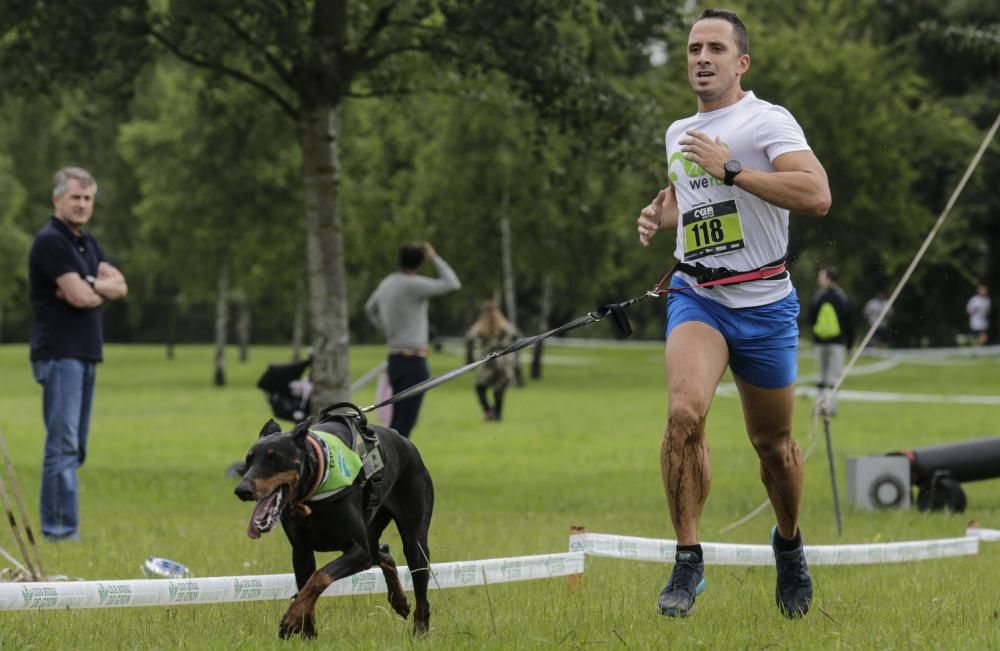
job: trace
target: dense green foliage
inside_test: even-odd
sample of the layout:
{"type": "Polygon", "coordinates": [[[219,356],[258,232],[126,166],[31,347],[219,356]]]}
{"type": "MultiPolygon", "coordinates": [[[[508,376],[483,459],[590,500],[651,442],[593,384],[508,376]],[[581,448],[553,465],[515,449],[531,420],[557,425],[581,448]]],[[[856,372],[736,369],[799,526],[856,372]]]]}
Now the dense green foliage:
{"type": "MultiPolygon", "coordinates": [[[[0,63],[5,69],[0,130],[0,224],[5,234],[0,257],[0,338],[24,341],[30,328],[24,262],[26,244],[46,216],[51,172],[65,163],[92,168],[101,186],[93,228],[131,283],[130,297],[106,312],[108,337],[117,341],[162,342],[169,321],[183,342],[212,339],[212,305],[222,269],[230,270],[232,291],[252,305],[255,341],[287,342],[306,267],[302,162],[297,117],[315,98],[307,81],[343,100],[340,186],[351,341],[376,341],[360,307],[381,276],[394,268],[397,246],[407,239],[429,239],[456,269],[466,288],[434,305],[437,331],[458,334],[469,323],[478,302],[501,291],[498,211],[505,205],[511,216],[518,309],[523,330],[534,331],[542,286],[547,277],[554,289],[553,320],[568,319],[607,301],[631,297],[649,286],[665,268],[673,245],[661,236],[650,251],[638,248],[633,230],[636,213],[664,182],[663,129],[695,108],[682,65],[689,19],[667,2],[608,3],[593,1],[343,3],[350,12],[345,39],[355,48],[334,63],[374,57],[349,80],[312,79],[310,69],[324,60],[304,43],[313,2],[95,2],[72,18],[58,4],[0,0],[0,63]]],[[[879,289],[893,287],[949,196],[996,112],[998,54],[989,2],[858,2],[808,0],[791,9],[783,3],[762,3],[743,11],[751,32],[753,64],[743,86],[793,111],[832,179],[834,210],[820,221],[793,216],[791,255],[800,296],[809,296],[818,266],[839,265],[845,288],[859,304],[879,289]]],[[[896,307],[898,343],[949,342],[965,325],[964,301],[979,280],[1000,287],[1000,201],[988,183],[1000,170],[995,142],[896,307]]],[[[659,327],[652,323],[638,335],[654,338],[659,327]]]]}
{"type": "MultiPolygon", "coordinates": [[[[707,588],[692,619],[672,622],[655,614],[655,599],[670,571],[666,565],[587,558],[583,591],[571,594],[559,579],[431,592],[432,630],[426,642],[410,640],[408,624],[391,614],[383,596],[321,599],[317,608],[320,638],[314,643],[279,641],[275,632],[286,602],[64,611],[0,612],[0,645],[19,649],[424,648],[443,649],[688,648],[900,649],[995,648],[1000,642],[996,618],[1000,543],[982,543],[978,557],[878,566],[815,567],[816,607],[803,622],[785,622],[773,605],[774,569],[709,566],[707,588]]],[[[657,460],[666,407],[660,346],[552,349],[545,382],[509,392],[504,422],[482,422],[468,375],[429,392],[414,438],[433,475],[437,495],[429,548],[435,563],[566,551],[569,525],[584,525],[592,532],[671,538],[657,460]]],[[[286,359],[286,348],[255,348],[257,364],[233,365],[229,388],[220,391],[203,381],[207,346],[180,346],[174,362],[165,362],[158,346],[112,346],[99,374],[90,452],[81,473],[82,539],[78,544],[44,544],[40,553],[47,572],[94,580],[141,578],[140,565],[151,554],[179,560],[199,576],[290,573],[289,546],[279,530],[252,541],[245,534],[251,506],[238,501],[224,469],[243,455],[270,413],[254,383],[265,361],[286,359]]],[[[988,528],[1000,528],[1000,479],[965,484],[970,506],[964,515],[910,511],[872,513],[845,507],[845,535],[837,537],[821,433],[810,424],[808,398],[796,402],[795,435],[804,446],[820,443],[807,461],[802,526],[807,544],[884,542],[960,536],[969,518],[988,528]]],[[[997,435],[997,406],[843,401],[832,425],[843,499],[845,458],[997,435]]],[[[767,511],[726,535],[717,532],[765,499],[754,453],[747,441],[737,400],[720,394],[707,424],[715,472],[702,528],[705,541],[764,544],[773,519],[767,511]]],[[[34,523],[43,437],[39,388],[31,382],[24,345],[0,345],[0,419],[34,523]]],[[[845,388],[926,394],[985,394],[996,381],[995,358],[905,361],[893,369],[849,378],[845,388]]],[[[380,345],[352,349],[356,377],[383,358],[380,345]]],[[[458,350],[432,356],[432,368],[439,373],[462,363],[458,350]]],[[[17,555],[10,529],[0,528],[0,546],[17,555]]],[[[806,350],[801,359],[803,376],[815,370],[806,350]]],[[[370,385],[355,397],[362,406],[372,399],[370,385]]],[[[400,549],[393,526],[385,540],[400,549]]]]}

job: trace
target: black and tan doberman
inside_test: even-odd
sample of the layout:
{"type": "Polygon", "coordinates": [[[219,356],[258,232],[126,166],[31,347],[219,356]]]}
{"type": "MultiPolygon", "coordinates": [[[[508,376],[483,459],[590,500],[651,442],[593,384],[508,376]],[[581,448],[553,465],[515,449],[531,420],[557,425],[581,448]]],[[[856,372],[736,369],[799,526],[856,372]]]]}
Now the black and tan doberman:
{"type": "Polygon", "coordinates": [[[390,429],[361,422],[356,426],[344,417],[303,422],[286,434],[273,419],[266,423],[246,458],[247,470],[234,491],[241,500],[257,502],[246,533],[253,539],[272,529],[280,521],[292,548],[292,561],[298,592],[280,623],[279,634],[283,639],[299,633],[308,638],[316,635],[315,602],[331,583],[378,565],[388,585],[388,600],[394,611],[406,619],[411,609],[388,548],[379,544],[379,537],[391,520],[396,523],[412,579],[415,602],[413,634],[422,634],[428,631],[430,611],[427,595],[429,572],[428,532],[433,506],[433,487],[430,475],[414,443],[390,429]],[[344,552],[341,556],[317,570],[314,552],[344,552]],[[367,448],[356,444],[359,436],[366,440],[367,448]]]}

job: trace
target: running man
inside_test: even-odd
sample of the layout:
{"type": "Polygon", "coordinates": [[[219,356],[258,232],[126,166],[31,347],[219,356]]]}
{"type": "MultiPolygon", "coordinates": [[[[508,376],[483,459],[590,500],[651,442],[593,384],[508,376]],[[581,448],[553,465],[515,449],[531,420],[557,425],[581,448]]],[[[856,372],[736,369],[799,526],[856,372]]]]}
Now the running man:
{"type": "Polygon", "coordinates": [[[658,229],[677,227],[675,257],[682,261],[670,284],[675,289],[736,272],[763,271],[767,279],[671,293],[667,309],[665,360],[669,395],[667,424],[661,450],[661,472],[677,547],[673,571],[657,602],[661,614],[680,618],[692,614],[697,596],[705,589],[704,564],[699,538],[699,523],[712,478],[705,425],[713,395],[728,365],[740,394],[747,432],[760,460],[760,474],[778,523],[770,532],[777,565],[776,605],[787,618],[802,617],[809,609],[813,592],[798,522],[803,480],[803,455],[791,435],[798,334],[799,301],[784,265],[788,239],[788,211],[821,217],[829,211],[831,199],[827,176],[791,113],[740,88],[751,61],[746,27],[734,12],[707,9],[692,26],[687,47],[688,78],[697,98],[698,114],[672,123],[665,137],[671,183],[641,212],[636,224],[641,244],[646,246],[658,229]]]}

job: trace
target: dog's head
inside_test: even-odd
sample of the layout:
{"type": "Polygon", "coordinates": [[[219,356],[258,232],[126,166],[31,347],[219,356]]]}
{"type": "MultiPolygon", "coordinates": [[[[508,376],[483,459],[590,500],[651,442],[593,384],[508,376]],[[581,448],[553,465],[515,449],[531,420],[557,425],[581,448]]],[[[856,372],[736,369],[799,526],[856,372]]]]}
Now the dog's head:
{"type": "Polygon", "coordinates": [[[279,425],[272,419],[264,425],[256,442],[250,449],[246,457],[246,470],[234,493],[243,501],[257,501],[246,534],[254,540],[275,527],[282,514],[299,492],[299,486],[305,467],[307,454],[305,438],[308,430],[304,427],[295,429],[291,434],[283,434],[279,425]]]}

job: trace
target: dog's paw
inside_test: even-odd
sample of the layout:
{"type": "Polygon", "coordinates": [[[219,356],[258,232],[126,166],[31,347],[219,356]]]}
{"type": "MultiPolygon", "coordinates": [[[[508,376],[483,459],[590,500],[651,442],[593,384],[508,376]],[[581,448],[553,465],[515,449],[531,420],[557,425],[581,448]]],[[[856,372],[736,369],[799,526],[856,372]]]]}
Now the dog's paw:
{"type": "Polygon", "coordinates": [[[315,639],[317,636],[315,617],[313,613],[308,613],[304,619],[302,630],[302,636],[306,639],[315,639]]]}
{"type": "Polygon", "coordinates": [[[429,630],[430,608],[429,603],[422,603],[418,602],[414,616],[413,636],[423,636],[427,634],[429,630]]]}
{"type": "Polygon", "coordinates": [[[410,605],[405,595],[406,594],[395,594],[390,591],[388,597],[388,601],[395,612],[405,619],[409,616],[410,610],[410,605]]]}
{"type": "Polygon", "coordinates": [[[282,639],[288,639],[294,635],[301,634],[305,639],[314,639],[317,635],[314,615],[311,612],[304,615],[297,615],[290,612],[291,610],[285,614],[279,627],[279,637],[282,639]]]}

